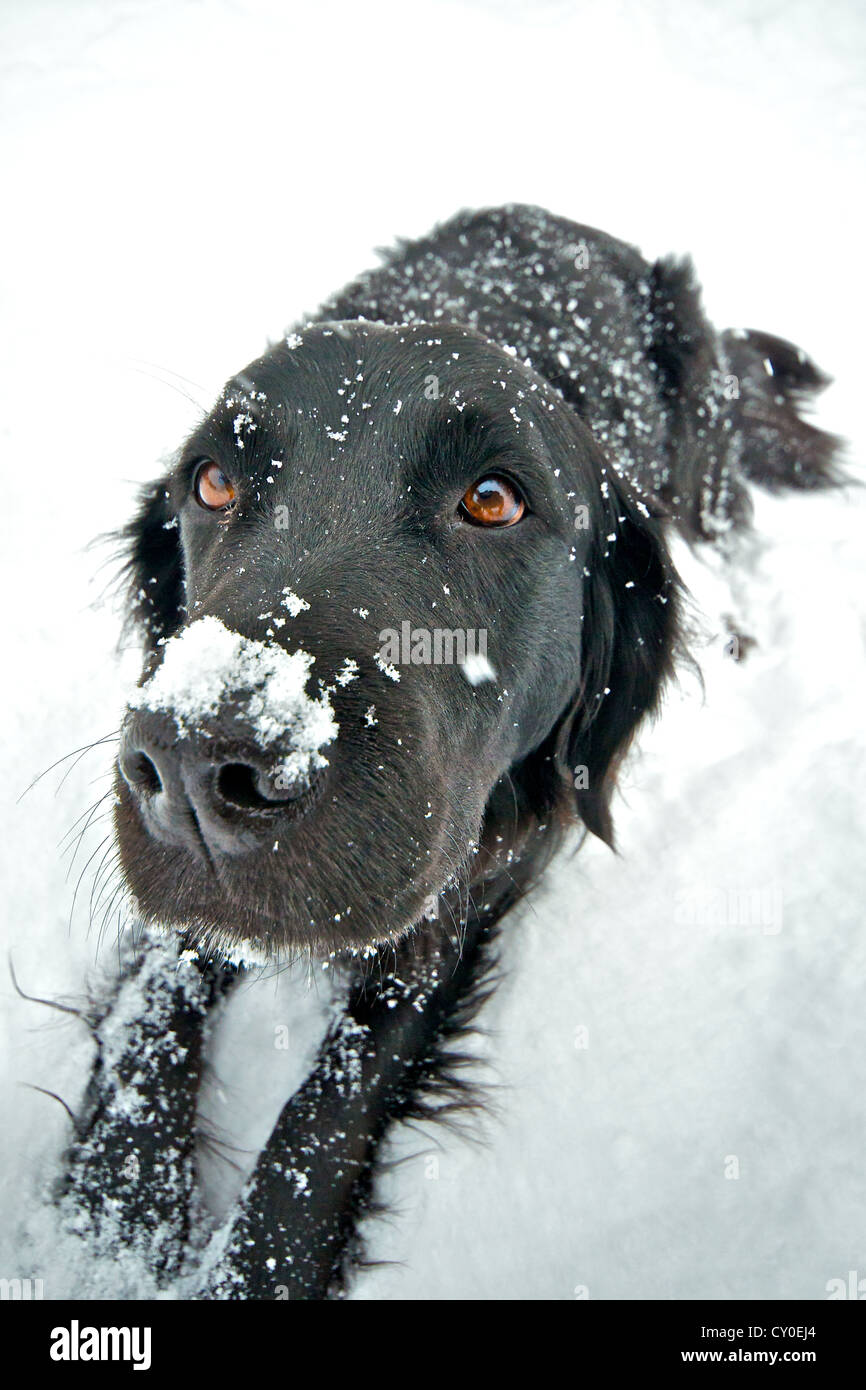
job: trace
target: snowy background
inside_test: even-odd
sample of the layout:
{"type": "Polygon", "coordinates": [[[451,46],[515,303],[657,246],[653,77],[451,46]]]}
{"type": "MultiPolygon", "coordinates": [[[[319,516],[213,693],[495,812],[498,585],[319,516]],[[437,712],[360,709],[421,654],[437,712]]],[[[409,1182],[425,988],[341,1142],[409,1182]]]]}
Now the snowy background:
{"type": "MultiPolygon", "coordinates": [[[[851,468],[863,475],[863,204],[866,12],[856,1],[573,3],[281,4],[257,0],[6,0],[0,9],[4,213],[0,262],[4,608],[0,1133],[0,1276],[42,1276],[47,1298],[141,1291],[144,1286],[77,1258],[39,1202],[69,1131],[62,1107],[21,1083],[46,1087],[77,1103],[91,1053],[83,1028],[15,997],[4,962],[10,956],[25,991],[75,997],[112,962],[87,927],[88,880],[73,911],[76,871],[102,839],[95,827],[68,882],[57,841],[105,786],[110,753],[91,752],[59,788],[62,767],[16,804],[31,778],[70,750],[115,729],[137,658],[116,651],[118,618],[106,596],[110,552],[84,543],[126,519],[135,487],[150,479],[224,381],[292,321],[373,261],[374,247],[423,231],[461,207],[529,200],[637,243],[647,255],[691,252],[715,323],[763,328],[797,341],[836,379],[816,418],[849,440],[851,468]]],[[[441,1132],[397,1134],[382,1192],[396,1216],[369,1229],[371,1254],[395,1262],[357,1280],[356,1298],[824,1298],[828,1279],[866,1276],[864,837],[864,500],[856,494],[758,502],[759,545],[734,571],[679,553],[703,621],[704,694],[687,678],[628,767],[618,808],[619,858],[596,843],[561,861],[531,905],[509,920],[502,954],[507,979],[483,1017],[499,1112],[479,1146],[441,1132]],[[723,653],[724,613],[759,642],[739,664],[723,653]]],[[[237,994],[215,1045],[205,1111],[250,1162],[324,1027],[325,997],[290,975],[256,981],[237,994]],[[291,1051],[274,1049],[274,1025],[290,1024],[291,1051]]],[[[209,1167],[210,1205],[224,1209],[242,1175],[209,1167]]]]}

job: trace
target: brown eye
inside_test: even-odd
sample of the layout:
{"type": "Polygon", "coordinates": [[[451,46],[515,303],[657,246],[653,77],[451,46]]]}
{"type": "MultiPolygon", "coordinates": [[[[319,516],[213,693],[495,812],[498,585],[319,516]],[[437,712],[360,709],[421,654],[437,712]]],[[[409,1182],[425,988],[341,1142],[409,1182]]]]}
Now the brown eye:
{"type": "Polygon", "coordinates": [[[465,493],[459,506],[465,518],[478,526],[503,527],[513,525],[522,518],[526,510],[526,504],[515,484],[505,477],[498,475],[489,475],[474,483],[465,493]]]}
{"type": "Polygon", "coordinates": [[[217,464],[212,461],[206,461],[199,466],[194,481],[194,495],[201,506],[210,511],[225,510],[235,499],[235,488],[217,464]]]}

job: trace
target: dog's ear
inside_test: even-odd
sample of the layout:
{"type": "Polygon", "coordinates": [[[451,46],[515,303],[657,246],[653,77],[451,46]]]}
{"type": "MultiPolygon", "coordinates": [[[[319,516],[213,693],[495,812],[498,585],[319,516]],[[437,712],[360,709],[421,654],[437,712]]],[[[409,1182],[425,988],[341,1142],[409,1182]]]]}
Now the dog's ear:
{"type": "Polygon", "coordinates": [[[679,526],[691,537],[714,540],[720,532],[749,523],[753,509],[747,483],[751,479],[769,488],[824,489],[848,482],[839,460],[840,440],[803,420],[801,412],[829,381],[796,346],[767,334],[748,331],[717,333],[704,314],[691,261],[666,258],[654,264],[649,275],[652,340],[648,348],[668,418],[667,466],[669,495],[674,499],[679,526]],[[699,477],[694,460],[700,459],[699,477]]]}
{"type": "Polygon", "coordinates": [[[747,525],[751,515],[751,501],[736,457],[740,439],[732,435],[731,403],[726,399],[728,377],[719,338],[703,311],[698,283],[690,260],[670,257],[655,262],[649,273],[649,321],[653,333],[646,353],[655,367],[659,393],[667,415],[666,467],[668,478],[665,496],[671,498],[680,528],[692,539],[711,539],[732,525],[747,525]],[[699,477],[694,460],[700,459],[699,477]]]}
{"type": "Polygon", "coordinates": [[[561,805],[570,798],[586,828],[610,845],[614,844],[610,805],[618,768],[642,719],[656,710],[664,684],[672,674],[680,648],[680,584],[671,561],[659,518],[648,505],[631,495],[625,484],[609,478],[601,515],[594,524],[584,599],[580,686],[556,730],[551,757],[561,783],[570,787],[557,798],[561,805]]]}
{"type": "Polygon", "coordinates": [[[177,519],[172,508],[167,478],[163,478],[142,491],[137,511],[131,522],[119,534],[125,556],[124,575],[127,585],[128,619],[145,637],[152,650],[158,641],[169,636],[179,628],[183,620],[185,595],[183,565],[177,519]]]}

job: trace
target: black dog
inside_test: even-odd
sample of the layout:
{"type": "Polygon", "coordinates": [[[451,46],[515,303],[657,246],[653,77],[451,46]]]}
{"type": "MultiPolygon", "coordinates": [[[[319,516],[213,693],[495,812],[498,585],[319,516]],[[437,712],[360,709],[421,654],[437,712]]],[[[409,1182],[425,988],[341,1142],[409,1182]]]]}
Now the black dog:
{"type": "MultiPolygon", "coordinates": [[[[166,945],[136,946],[122,1015],[137,990],[140,1016],[123,1047],[102,1047],[62,1198],[79,1225],[115,1242],[141,1244],[164,1276],[182,1265],[193,1184],[193,1121],[204,1018],[241,960],[302,950],[363,963],[346,966],[346,1008],[310,1079],[284,1110],[201,1290],[216,1297],[319,1297],[336,1288],[353,1255],[356,1217],[369,1203],[376,1145],[397,1117],[442,1112],[466,1099],[451,1044],[483,997],[494,925],[534,879],[570,825],[612,841],[610,801],[617,769],[641,720],[653,711],[680,650],[678,586],[666,549],[666,520],[691,539],[716,540],[749,521],[747,481],[806,488],[835,483],[834,440],[800,420],[796,404],[824,380],[798,349],[761,333],[716,333],[704,319],[688,265],[646,262],[628,245],[532,208],[510,207],[456,218],[425,240],[402,247],[232,380],[127,530],[133,612],[148,642],[142,687],[125,721],[118,763],[116,825],[122,867],[144,922],[172,924],[196,965],[177,967],[166,945]],[[135,1085],[137,1104],[117,1104],[117,1091],[135,1085]]],[[[95,1022],[102,1040],[118,1009],[95,1022]]]]}

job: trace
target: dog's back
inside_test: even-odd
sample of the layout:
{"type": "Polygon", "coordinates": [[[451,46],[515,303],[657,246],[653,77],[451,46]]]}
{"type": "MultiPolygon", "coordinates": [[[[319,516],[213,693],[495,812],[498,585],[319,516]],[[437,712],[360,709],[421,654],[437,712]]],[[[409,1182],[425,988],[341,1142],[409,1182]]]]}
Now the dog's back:
{"type": "Polygon", "coordinates": [[[614,467],[645,495],[658,500],[690,538],[712,539],[750,517],[747,481],[805,489],[834,485],[842,479],[834,461],[839,441],[800,418],[799,408],[829,380],[793,345],[769,334],[742,330],[717,332],[704,316],[691,262],[670,257],[649,264],[633,247],[605,233],[529,206],[510,205],[496,209],[461,213],[425,237],[385,252],[385,265],[362,276],[323,306],[316,318],[369,318],[389,323],[450,321],[469,325],[532,364],[584,418],[614,467]]]}

